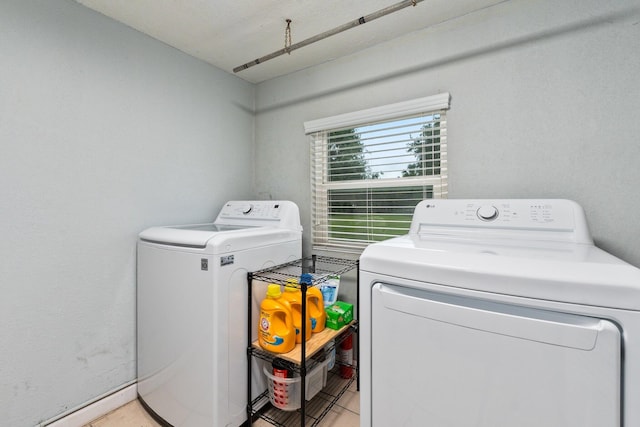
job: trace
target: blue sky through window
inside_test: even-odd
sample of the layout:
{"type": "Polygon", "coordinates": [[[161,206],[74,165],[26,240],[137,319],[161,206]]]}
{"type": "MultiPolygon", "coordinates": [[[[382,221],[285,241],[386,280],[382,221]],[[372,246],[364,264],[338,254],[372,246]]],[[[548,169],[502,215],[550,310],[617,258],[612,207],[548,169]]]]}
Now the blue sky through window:
{"type": "Polygon", "coordinates": [[[411,164],[416,162],[416,156],[408,150],[411,142],[421,137],[424,124],[439,118],[439,115],[429,115],[357,127],[355,130],[364,146],[364,157],[372,173],[380,173],[379,179],[390,179],[402,177],[402,173],[411,164]]]}

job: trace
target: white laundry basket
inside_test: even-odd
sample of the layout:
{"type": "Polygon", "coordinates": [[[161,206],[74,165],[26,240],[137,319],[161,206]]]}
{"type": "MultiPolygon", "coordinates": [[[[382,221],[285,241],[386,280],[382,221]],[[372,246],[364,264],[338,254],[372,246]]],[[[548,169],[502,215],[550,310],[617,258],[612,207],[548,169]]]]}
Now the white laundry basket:
{"type": "MultiPolygon", "coordinates": [[[[301,376],[290,378],[276,377],[267,370],[268,363],[264,365],[263,370],[267,378],[270,402],[277,408],[288,411],[292,411],[301,407],[301,376]]],[[[305,391],[305,399],[310,400],[326,385],[327,377],[327,365],[328,361],[322,361],[315,366],[306,374],[305,391]]]]}

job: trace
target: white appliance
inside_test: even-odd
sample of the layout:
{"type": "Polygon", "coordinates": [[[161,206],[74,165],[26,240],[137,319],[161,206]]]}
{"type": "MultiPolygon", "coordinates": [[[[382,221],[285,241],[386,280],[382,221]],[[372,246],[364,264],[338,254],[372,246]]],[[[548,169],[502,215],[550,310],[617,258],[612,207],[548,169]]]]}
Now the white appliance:
{"type": "MultiPolygon", "coordinates": [[[[205,427],[238,426],[246,420],[248,301],[247,273],[301,258],[301,228],[298,207],[290,201],[231,201],[226,203],[214,223],[150,228],[140,233],[138,244],[137,303],[137,341],[138,393],[145,406],[155,416],[176,427],[205,427]]],[[[256,374],[252,388],[256,396],[267,388],[261,374],[256,374]]],[[[255,312],[252,318],[257,319],[258,294],[253,304],[255,312]]],[[[256,361],[255,372],[261,372],[256,361]]]]}
{"type": "Polygon", "coordinates": [[[594,246],[581,206],[566,200],[425,200],[416,206],[409,235],[370,245],[360,257],[361,426],[514,427],[640,427],[640,270],[594,246]]]}

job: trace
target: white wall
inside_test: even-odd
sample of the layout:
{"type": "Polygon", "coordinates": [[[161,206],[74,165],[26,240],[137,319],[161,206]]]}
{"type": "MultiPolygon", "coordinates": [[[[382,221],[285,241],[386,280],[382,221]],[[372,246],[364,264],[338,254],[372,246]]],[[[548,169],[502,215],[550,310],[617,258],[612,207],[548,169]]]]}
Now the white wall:
{"type": "Polygon", "coordinates": [[[301,208],[305,228],[304,253],[310,253],[309,143],[302,130],[304,121],[449,91],[453,102],[448,117],[449,198],[571,198],[584,206],[597,244],[640,267],[640,221],[636,220],[640,207],[640,75],[640,5],[637,0],[606,2],[595,0],[515,0],[426,29],[347,57],[260,84],[256,93],[256,193],[294,200],[301,208]]]}
{"type": "Polygon", "coordinates": [[[135,351],[135,245],[137,232],[151,225],[211,221],[226,199],[252,197],[251,167],[253,132],[253,114],[254,86],[192,58],[68,0],[42,1],[2,0],[0,8],[0,425],[30,426],[53,417],[136,378],[135,351]]]}

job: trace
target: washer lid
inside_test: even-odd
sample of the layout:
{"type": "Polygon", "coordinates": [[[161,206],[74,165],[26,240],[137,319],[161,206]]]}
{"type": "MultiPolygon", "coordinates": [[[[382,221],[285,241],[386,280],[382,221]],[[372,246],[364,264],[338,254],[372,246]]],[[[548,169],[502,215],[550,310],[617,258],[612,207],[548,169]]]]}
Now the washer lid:
{"type": "Polygon", "coordinates": [[[168,228],[176,229],[181,230],[192,230],[214,232],[219,232],[239,230],[246,229],[255,228],[258,226],[244,226],[224,224],[208,223],[204,224],[196,224],[176,226],[169,226],[168,228]]]}
{"type": "Polygon", "coordinates": [[[209,223],[197,224],[157,227],[152,227],[143,231],[139,234],[140,240],[156,243],[178,246],[202,248],[206,247],[207,243],[216,236],[222,233],[237,233],[241,231],[254,230],[260,227],[255,226],[246,226],[209,223]]]}
{"type": "Polygon", "coordinates": [[[153,227],[145,230],[138,235],[142,241],[167,245],[197,248],[204,248],[208,246],[217,253],[243,249],[247,247],[256,246],[278,242],[301,239],[302,227],[300,223],[299,209],[296,204],[290,201],[230,201],[225,203],[215,221],[211,223],[153,227]],[[228,243],[228,239],[233,239],[235,244],[228,243]]]}

